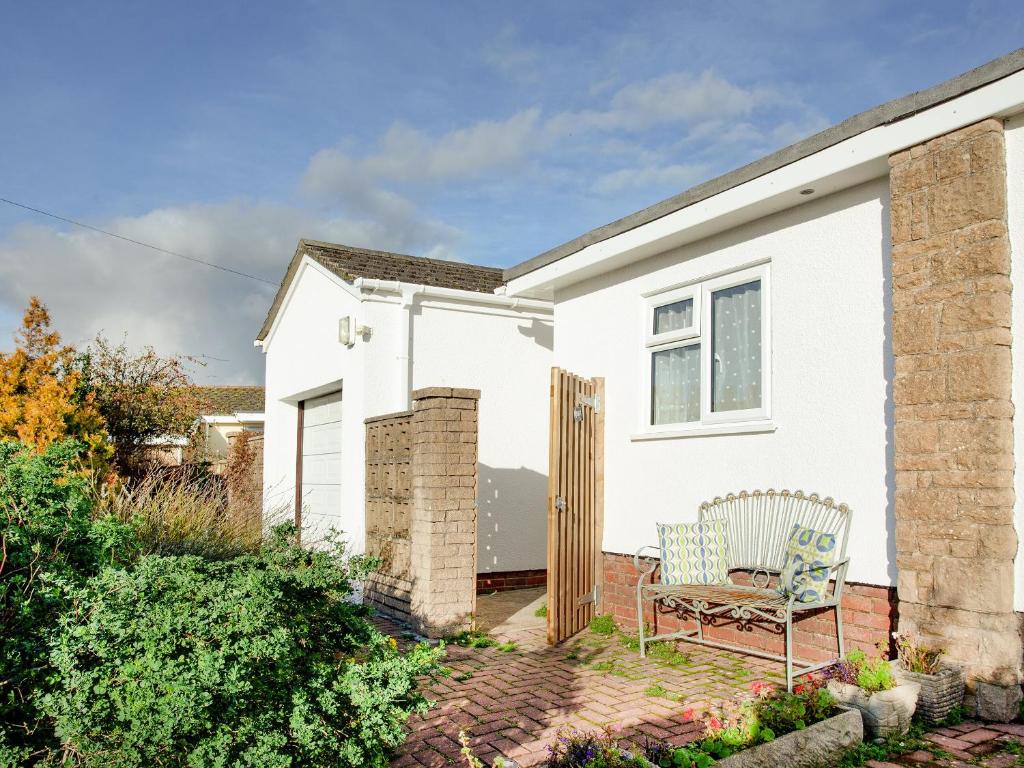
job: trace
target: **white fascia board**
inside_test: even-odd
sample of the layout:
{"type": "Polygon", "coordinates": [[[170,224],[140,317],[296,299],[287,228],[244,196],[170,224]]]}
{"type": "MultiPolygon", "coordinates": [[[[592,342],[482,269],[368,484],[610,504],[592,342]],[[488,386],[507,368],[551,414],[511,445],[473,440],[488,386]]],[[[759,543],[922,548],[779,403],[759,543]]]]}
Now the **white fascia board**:
{"type": "Polygon", "coordinates": [[[392,280],[381,280],[366,278],[357,278],[352,285],[363,292],[362,297],[364,301],[383,301],[389,303],[402,303],[409,296],[418,296],[424,299],[430,299],[441,305],[449,303],[465,309],[465,305],[482,308],[501,308],[519,313],[548,314],[553,313],[553,303],[547,300],[513,297],[497,293],[490,294],[474,291],[438,287],[392,280]]]}
{"type": "Polygon", "coordinates": [[[594,244],[508,282],[508,296],[548,295],[554,290],[617,267],[689,243],[807,201],[887,174],[889,155],[990,117],[1007,117],[1024,109],[1024,72],[1019,72],[893,123],[879,126],[766,174],[640,226],[594,244]],[[816,190],[811,197],[799,195],[806,187],[816,190]]]}
{"type": "Polygon", "coordinates": [[[205,423],[212,425],[224,425],[250,423],[264,423],[265,419],[264,413],[260,412],[240,412],[232,414],[210,415],[201,416],[201,420],[205,423]]]}
{"type": "Polygon", "coordinates": [[[276,313],[266,336],[262,341],[254,340],[254,346],[260,346],[265,353],[280,322],[288,308],[299,283],[306,270],[311,269],[319,273],[359,301],[363,300],[362,294],[354,288],[352,284],[344,280],[307,255],[304,255],[289,285],[285,295],[276,313]]]}

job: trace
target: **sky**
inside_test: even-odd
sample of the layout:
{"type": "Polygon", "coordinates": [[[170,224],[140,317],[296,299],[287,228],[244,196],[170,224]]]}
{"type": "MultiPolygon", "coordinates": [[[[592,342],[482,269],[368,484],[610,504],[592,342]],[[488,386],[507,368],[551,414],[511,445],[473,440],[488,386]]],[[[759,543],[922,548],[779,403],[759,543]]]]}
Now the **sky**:
{"type": "Polygon", "coordinates": [[[1024,18],[1018,2],[658,2],[321,2],[29,3],[4,0],[0,45],[0,197],[262,278],[255,281],[100,235],[0,202],[0,350],[9,348],[23,308],[34,294],[47,304],[64,339],[82,347],[98,334],[201,361],[194,374],[203,383],[262,383],[263,359],[253,342],[299,237],[497,266],[509,266],[812,134],[857,112],[950,78],[1024,45],[1024,18]]]}

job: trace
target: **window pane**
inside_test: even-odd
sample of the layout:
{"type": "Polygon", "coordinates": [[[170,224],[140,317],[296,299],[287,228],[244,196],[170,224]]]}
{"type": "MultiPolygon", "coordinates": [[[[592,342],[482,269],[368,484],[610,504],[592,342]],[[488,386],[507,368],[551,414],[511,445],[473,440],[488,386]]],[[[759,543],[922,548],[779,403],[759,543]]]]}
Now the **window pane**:
{"type": "Polygon", "coordinates": [[[689,298],[675,303],[656,307],[654,311],[654,326],[653,333],[657,334],[693,327],[693,299],[689,298]]]}
{"type": "Polygon", "coordinates": [[[762,399],[761,284],[759,280],[712,293],[712,410],[716,412],[760,408],[762,399]]]}
{"type": "Polygon", "coordinates": [[[651,423],[655,425],[691,422],[700,421],[700,344],[681,347],[654,352],[652,356],[652,400],[651,423]]]}

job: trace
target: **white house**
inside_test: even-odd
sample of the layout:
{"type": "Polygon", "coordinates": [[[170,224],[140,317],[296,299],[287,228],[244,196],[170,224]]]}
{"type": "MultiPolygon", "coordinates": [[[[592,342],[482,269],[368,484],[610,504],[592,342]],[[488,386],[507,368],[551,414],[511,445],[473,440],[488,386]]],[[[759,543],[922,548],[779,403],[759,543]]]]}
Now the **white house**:
{"type": "Polygon", "coordinates": [[[542,578],[546,562],[545,531],[547,480],[548,378],[553,344],[550,300],[513,299],[493,292],[502,284],[502,270],[304,240],[298,246],[257,341],[266,356],[266,401],[264,479],[268,511],[301,509],[302,535],[311,541],[330,528],[341,530],[357,552],[364,546],[365,419],[410,408],[410,392],[421,387],[455,387],[480,389],[477,571],[500,581],[503,573],[542,578]]]}
{"type": "MultiPolygon", "coordinates": [[[[1024,397],[1024,49],[957,78],[860,114],[784,150],[567,243],[505,271],[507,296],[553,301],[556,333],[552,363],[579,375],[605,378],[604,489],[604,610],[635,623],[634,570],[625,555],[656,541],[655,522],[696,520],[699,502],[742,489],[802,489],[836,497],[853,509],[846,611],[847,640],[869,646],[898,626],[944,646],[979,680],[1019,693],[1022,665],[1019,612],[1024,610],[1024,473],[1014,471],[1024,450],[1024,419],[1014,416],[1024,397]]],[[[797,636],[798,653],[834,653],[834,625],[813,618],[797,636]]]]}

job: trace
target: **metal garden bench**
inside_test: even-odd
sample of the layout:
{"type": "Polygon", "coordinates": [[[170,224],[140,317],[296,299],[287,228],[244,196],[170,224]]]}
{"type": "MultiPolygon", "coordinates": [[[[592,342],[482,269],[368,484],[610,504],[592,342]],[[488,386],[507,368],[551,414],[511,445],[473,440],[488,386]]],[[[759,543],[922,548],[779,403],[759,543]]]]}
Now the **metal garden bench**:
{"type": "Polygon", "coordinates": [[[841,598],[849,562],[845,553],[852,511],[844,504],[838,504],[831,499],[797,492],[767,490],[731,494],[700,505],[698,522],[726,521],[729,573],[728,583],[719,585],[665,585],[652,581],[661,561],[642,554],[651,546],[641,547],[634,556],[634,565],[641,575],[637,585],[637,604],[640,656],[646,656],[646,643],[665,640],[682,640],[785,662],[787,687],[791,691],[794,677],[829,666],[836,660],[794,668],[792,626],[794,615],[829,608],[835,611],[839,659],[845,655],[842,625],[841,598]],[[795,523],[836,535],[835,562],[830,566],[831,594],[826,591],[825,599],[813,602],[799,602],[794,596],[780,594],[770,583],[772,576],[778,576],[783,567],[789,533],[795,523]],[[785,628],[785,656],[705,638],[704,625],[713,623],[717,618],[738,623],[741,629],[767,624],[785,628]],[[682,616],[691,614],[697,623],[695,629],[646,637],[643,616],[644,601],[654,602],[682,616]],[[732,574],[738,571],[751,573],[752,587],[733,583],[732,574]]]}

